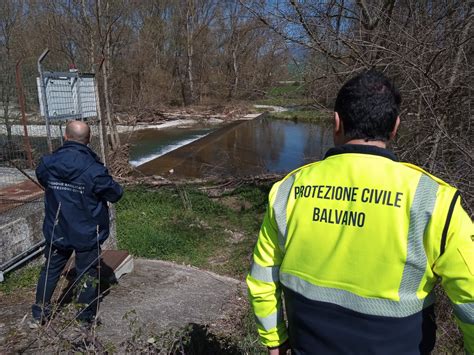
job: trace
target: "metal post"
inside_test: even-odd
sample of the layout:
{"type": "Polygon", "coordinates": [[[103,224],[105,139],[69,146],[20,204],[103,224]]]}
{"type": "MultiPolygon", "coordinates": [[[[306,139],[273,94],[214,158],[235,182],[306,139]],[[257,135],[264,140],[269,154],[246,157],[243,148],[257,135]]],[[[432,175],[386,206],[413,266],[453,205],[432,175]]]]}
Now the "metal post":
{"type": "Polygon", "coordinates": [[[59,125],[60,137],[61,145],[65,144],[64,143],[64,140],[62,127],[62,123],[60,120],[59,125]]]}
{"type": "Polygon", "coordinates": [[[25,150],[27,155],[29,169],[33,169],[33,163],[31,143],[30,142],[28,133],[27,124],[25,103],[25,99],[21,74],[20,65],[23,59],[19,59],[16,64],[16,85],[18,98],[21,114],[21,120],[23,125],[24,133],[23,139],[24,145],[25,150]]]}
{"type": "Polygon", "coordinates": [[[37,64],[38,72],[39,72],[42,91],[41,99],[43,104],[43,106],[45,113],[45,119],[47,135],[47,140],[49,152],[52,153],[52,150],[51,133],[49,120],[48,109],[46,94],[46,84],[44,80],[44,77],[41,63],[45,58],[49,52],[49,50],[47,47],[38,59],[37,64]]]}
{"type": "Polygon", "coordinates": [[[104,62],[104,58],[103,58],[98,66],[98,70],[94,74],[94,85],[97,109],[97,116],[99,123],[100,146],[102,158],[104,165],[108,164],[107,163],[106,158],[106,151],[105,142],[107,138],[105,123],[103,120],[101,107],[100,102],[99,88],[98,83],[97,76],[97,72],[99,72],[104,62]]]}
{"type": "Polygon", "coordinates": [[[76,82],[77,101],[78,107],[78,112],[80,116],[81,121],[84,121],[83,113],[82,109],[81,94],[81,79],[79,75],[79,73],[77,70],[76,75],[77,73],[76,82]]]}

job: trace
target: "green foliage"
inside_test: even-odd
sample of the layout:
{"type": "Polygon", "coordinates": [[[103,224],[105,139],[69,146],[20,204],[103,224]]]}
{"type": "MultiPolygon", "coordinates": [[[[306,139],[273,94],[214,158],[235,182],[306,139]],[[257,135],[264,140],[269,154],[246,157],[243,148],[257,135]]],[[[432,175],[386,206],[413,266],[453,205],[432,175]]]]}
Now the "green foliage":
{"type": "Polygon", "coordinates": [[[305,86],[298,82],[293,82],[295,83],[281,84],[270,88],[264,98],[255,102],[258,104],[270,105],[283,106],[306,105],[310,104],[311,100],[306,97],[306,91],[305,86]]]}
{"type": "Polygon", "coordinates": [[[173,191],[148,192],[144,190],[137,190],[126,193],[124,199],[118,206],[118,236],[120,247],[128,250],[133,254],[138,256],[171,260],[201,265],[208,254],[208,246],[210,240],[218,244],[220,236],[205,228],[199,217],[201,214],[221,212],[210,204],[204,205],[200,196],[194,193],[188,194],[191,205],[195,207],[193,211],[186,208],[179,194],[173,191]]]}
{"type": "Polygon", "coordinates": [[[297,82],[293,83],[287,84],[285,84],[278,86],[273,87],[269,90],[267,95],[270,97],[291,97],[296,98],[300,97],[304,95],[304,87],[302,86],[297,82]]]}
{"type": "MultiPolygon", "coordinates": [[[[274,97],[268,97],[270,98],[261,99],[254,102],[254,104],[268,105],[277,106],[287,107],[290,106],[303,106],[308,105],[312,103],[310,99],[304,98],[296,98],[274,97]]],[[[256,109],[257,111],[260,109],[256,109]]],[[[263,110],[266,111],[266,109],[263,110]]]]}
{"type": "Polygon", "coordinates": [[[252,208],[259,210],[266,207],[267,200],[269,191],[269,186],[261,186],[257,187],[251,186],[244,186],[235,190],[231,195],[238,195],[244,200],[248,201],[252,204],[252,208]]]}
{"type": "Polygon", "coordinates": [[[5,275],[5,279],[4,282],[0,283],[0,292],[10,293],[26,288],[32,288],[36,285],[41,267],[40,265],[29,265],[17,270],[12,272],[5,275]]]}
{"type": "Polygon", "coordinates": [[[161,259],[190,264],[233,276],[243,276],[248,270],[248,257],[253,248],[265,208],[267,190],[259,188],[246,187],[224,197],[233,197],[238,208],[230,207],[215,199],[211,199],[199,191],[187,189],[180,190],[163,188],[158,190],[150,191],[143,188],[135,188],[127,190],[123,198],[117,205],[117,231],[119,246],[136,256],[161,259]]]}
{"type": "Polygon", "coordinates": [[[310,110],[290,110],[292,111],[276,112],[270,112],[268,117],[278,119],[291,120],[295,121],[312,123],[325,124],[329,124],[331,119],[330,115],[326,111],[310,110]]]}
{"type": "Polygon", "coordinates": [[[249,306],[245,311],[242,316],[240,325],[239,332],[232,340],[238,349],[240,354],[267,354],[268,352],[267,348],[261,344],[257,330],[256,318],[251,308],[249,306]]]}

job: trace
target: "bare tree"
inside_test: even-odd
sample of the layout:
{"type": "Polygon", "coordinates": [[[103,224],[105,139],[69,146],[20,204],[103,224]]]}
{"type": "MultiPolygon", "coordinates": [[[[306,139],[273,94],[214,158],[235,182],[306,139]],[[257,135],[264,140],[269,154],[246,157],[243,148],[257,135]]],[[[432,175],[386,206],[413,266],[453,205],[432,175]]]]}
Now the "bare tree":
{"type": "Polygon", "coordinates": [[[467,206],[473,214],[472,203],[474,199],[471,187],[473,168],[473,153],[469,138],[472,134],[472,100],[473,12],[474,2],[457,0],[427,1],[405,0],[363,0],[351,1],[343,0],[321,1],[277,1],[272,3],[240,0],[242,4],[269,28],[286,40],[307,49],[308,57],[308,86],[315,101],[324,106],[331,106],[330,97],[334,97],[338,88],[347,78],[364,69],[374,68],[386,72],[398,82],[404,98],[404,109],[402,120],[405,129],[396,147],[402,157],[414,161],[458,186],[469,201],[467,206]]]}
{"type": "Polygon", "coordinates": [[[4,123],[6,127],[7,139],[8,144],[12,144],[12,130],[11,125],[10,107],[12,103],[12,96],[14,92],[14,84],[13,80],[14,70],[13,42],[14,32],[19,21],[21,14],[22,8],[21,4],[15,4],[15,1],[8,0],[1,2],[0,7],[0,64],[1,71],[0,78],[0,97],[2,105],[3,117],[4,123]]]}

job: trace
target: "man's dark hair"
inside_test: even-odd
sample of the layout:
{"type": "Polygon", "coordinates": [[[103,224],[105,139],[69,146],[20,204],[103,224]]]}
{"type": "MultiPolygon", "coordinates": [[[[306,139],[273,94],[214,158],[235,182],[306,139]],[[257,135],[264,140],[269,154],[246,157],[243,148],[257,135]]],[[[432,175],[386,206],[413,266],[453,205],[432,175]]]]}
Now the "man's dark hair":
{"type": "Polygon", "coordinates": [[[345,137],[352,139],[365,139],[366,141],[381,140],[385,141],[389,140],[392,131],[399,113],[401,98],[399,91],[383,74],[373,70],[369,70],[351,79],[343,85],[337,96],[334,111],[337,112],[343,124],[345,137]]]}

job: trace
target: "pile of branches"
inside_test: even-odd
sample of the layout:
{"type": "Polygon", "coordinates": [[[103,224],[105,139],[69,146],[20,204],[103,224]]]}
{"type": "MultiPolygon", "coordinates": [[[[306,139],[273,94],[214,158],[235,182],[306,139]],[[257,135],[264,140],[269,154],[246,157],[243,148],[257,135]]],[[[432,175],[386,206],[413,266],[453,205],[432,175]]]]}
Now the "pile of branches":
{"type": "Polygon", "coordinates": [[[123,186],[136,186],[138,185],[150,188],[171,187],[170,186],[176,187],[193,186],[204,192],[211,197],[217,197],[230,192],[242,186],[249,185],[259,186],[271,184],[283,178],[286,174],[262,174],[262,175],[235,177],[211,177],[196,179],[174,180],[169,180],[158,175],[150,176],[122,176],[117,179],[123,186]]]}
{"type": "Polygon", "coordinates": [[[129,163],[129,156],[130,144],[123,144],[114,150],[110,151],[107,157],[107,162],[109,171],[114,177],[119,179],[127,177],[135,171],[133,167],[129,163]]]}

